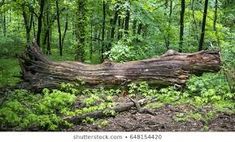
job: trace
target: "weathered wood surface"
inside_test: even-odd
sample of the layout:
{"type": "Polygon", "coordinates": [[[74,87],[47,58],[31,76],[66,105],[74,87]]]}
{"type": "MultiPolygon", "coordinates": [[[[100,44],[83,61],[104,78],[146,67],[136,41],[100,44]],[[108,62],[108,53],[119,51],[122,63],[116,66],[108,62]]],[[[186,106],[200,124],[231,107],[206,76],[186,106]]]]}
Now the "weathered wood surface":
{"type": "Polygon", "coordinates": [[[95,85],[102,84],[106,85],[115,84],[122,84],[134,81],[146,81],[151,84],[162,85],[171,85],[173,84],[184,85],[190,74],[200,74],[204,72],[215,72],[220,70],[221,61],[219,51],[203,51],[192,53],[186,53],[168,52],[159,57],[143,60],[126,62],[124,63],[105,62],[101,64],[96,65],[86,64],[74,61],[53,62],[47,59],[42,53],[38,45],[34,42],[25,52],[19,59],[22,71],[21,74],[22,81],[20,85],[21,87],[37,91],[45,87],[49,88],[53,88],[58,87],[59,84],[63,82],[68,82],[73,83],[81,80],[90,85],[95,85]]]}

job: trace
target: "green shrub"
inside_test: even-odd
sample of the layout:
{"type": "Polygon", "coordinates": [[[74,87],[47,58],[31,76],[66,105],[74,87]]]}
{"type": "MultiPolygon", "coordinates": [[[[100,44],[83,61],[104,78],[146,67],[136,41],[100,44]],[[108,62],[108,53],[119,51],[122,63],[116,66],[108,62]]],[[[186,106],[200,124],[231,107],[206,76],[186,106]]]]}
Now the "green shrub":
{"type": "Polygon", "coordinates": [[[119,42],[113,46],[111,50],[105,53],[107,55],[109,55],[109,59],[113,61],[119,62],[123,62],[127,61],[143,59],[149,57],[149,54],[152,52],[148,52],[148,47],[129,46],[129,45],[124,43],[120,41],[121,42],[119,42]]]}
{"type": "Polygon", "coordinates": [[[0,41],[0,46],[1,48],[0,53],[0,57],[12,57],[16,55],[17,54],[18,54],[24,50],[24,46],[23,43],[20,38],[8,36],[7,37],[1,36],[0,41]]]}
{"type": "Polygon", "coordinates": [[[64,92],[57,90],[53,90],[50,92],[47,88],[43,90],[44,95],[38,94],[33,94],[25,90],[16,90],[8,94],[6,99],[1,106],[0,111],[0,128],[5,128],[19,130],[35,129],[52,130],[56,130],[60,129],[60,126],[66,126],[69,124],[61,118],[63,110],[71,110],[71,106],[75,101],[76,97],[74,95],[64,92]]]}

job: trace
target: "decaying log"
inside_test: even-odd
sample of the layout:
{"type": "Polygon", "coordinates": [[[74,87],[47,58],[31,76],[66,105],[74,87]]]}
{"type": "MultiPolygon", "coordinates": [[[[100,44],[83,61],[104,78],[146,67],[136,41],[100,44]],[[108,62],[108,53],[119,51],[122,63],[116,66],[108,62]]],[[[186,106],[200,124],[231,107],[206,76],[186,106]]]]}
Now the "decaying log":
{"type": "MultiPolygon", "coordinates": [[[[72,123],[79,123],[83,120],[88,117],[91,118],[102,118],[111,116],[114,114],[106,113],[103,111],[105,110],[101,110],[92,112],[82,115],[78,115],[70,117],[65,117],[64,120],[65,120],[72,123]]],[[[134,108],[136,104],[133,102],[126,102],[128,103],[123,103],[119,104],[113,108],[109,110],[115,111],[115,113],[118,113],[130,110],[133,106],[134,108]]],[[[141,106],[146,105],[148,101],[147,99],[142,99],[136,102],[141,106]]]]}
{"type": "Polygon", "coordinates": [[[199,74],[205,72],[214,72],[219,71],[221,63],[219,51],[203,51],[192,53],[186,53],[168,52],[159,57],[143,60],[126,62],[124,63],[116,63],[107,61],[101,64],[95,65],[86,64],[74,61],[55,62],[51,61],[44,56],[40,50],[37,44],[34,42],[19,59],[20,60],[22,80],[21,87],[28,89],[35,90],[40,90],[43,88],[53,88],[58,87],[59,84],[63,82],[68,82],[72,83],[76,82],[83,81],[87,84],[92,85],[97,85],[102,84],[106,85],[115,84],[121,84],[130,82],[135,81],[146,81],[150,84],[166,85],[170,85],[174,84],[183,85],[185,84],[188,78],[189,74],[199,74]]]}

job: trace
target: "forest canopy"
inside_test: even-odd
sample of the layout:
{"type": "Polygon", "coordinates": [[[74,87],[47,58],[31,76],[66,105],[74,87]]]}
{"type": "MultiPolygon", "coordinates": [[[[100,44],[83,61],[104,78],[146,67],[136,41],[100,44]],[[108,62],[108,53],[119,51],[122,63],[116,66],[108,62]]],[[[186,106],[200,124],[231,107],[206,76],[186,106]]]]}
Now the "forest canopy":
{"type": "Polygon", "coordinates": [[[17,41],[18,46],[22,44],[29,44],[34,38],[43,50],[44,53],[49,55],[53,54],[60,55],[72,53],[74,57],[70,58],[85,62],[99,63],[108,58],[117,61],[123,61],[141,59],[161,54],[168,49],[173,49],[183,52],[191,52],[204,49],[231,47],[233,42],[234,20],[234,0],[150,0],[146,1],[142,0],[98,0],[94,2],[94,0],[58,0],[54,1],[50,0],[1,0],[0,6],[1,22],[1,42],[3,50],[2,55],[7,54],[8,48],[3,47],[11,41],[17,41]]]}

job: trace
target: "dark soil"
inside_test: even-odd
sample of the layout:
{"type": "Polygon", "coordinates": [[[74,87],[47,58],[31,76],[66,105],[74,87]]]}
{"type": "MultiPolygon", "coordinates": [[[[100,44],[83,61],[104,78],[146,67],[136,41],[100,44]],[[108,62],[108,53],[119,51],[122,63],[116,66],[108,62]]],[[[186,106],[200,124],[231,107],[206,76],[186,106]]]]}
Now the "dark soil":
{"type": "MultiPolygon", "coordinates": [[[[111,118],[107,118],[108,126],[102,127],[98,125],[92,124],[84,124],[84,123],[75,126],[68,131],[235,131],[235,114],[218,113],[211,119],[207,121],[203,119],[198,120],[192,119],[188,119],[185,121],[178,121],[174,119],[177,113],[184,113],[190,111],[194,111],[195,108],[189,105],[183,105],[175,106],[167,105],[155,110],[156,115],[147,114],[143,113],[136,112],[135,110],[130,110],[129,112],[125,112],[121,113],[116,116],[111,118]]],[[[202,108],[200,111],[205,114],[209,112],[211,108],[210,107],[206,108],[202,108]]]]}

